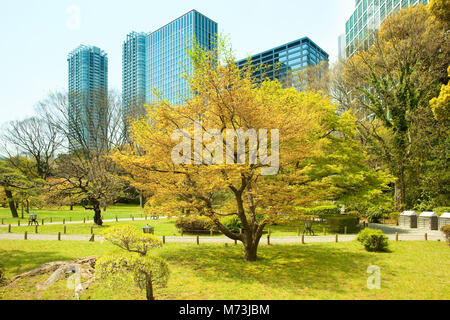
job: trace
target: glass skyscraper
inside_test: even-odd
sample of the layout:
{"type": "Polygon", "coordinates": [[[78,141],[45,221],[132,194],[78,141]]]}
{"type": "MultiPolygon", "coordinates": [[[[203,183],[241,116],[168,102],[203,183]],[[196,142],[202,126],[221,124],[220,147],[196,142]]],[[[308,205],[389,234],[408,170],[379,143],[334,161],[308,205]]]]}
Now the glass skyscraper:
{"type": "Polygon", "coordinates": [[[388,16],[397,12],[401,9],[407,8],[412,5],[415,6],[419,4],[428,4],[430,0],[356,0],[355,6],[356,8],[350,19],[346,23],[346,37],[345,41],[346,45],[346,57],[348,58],[354,55],[357,50],[360,49],[367,50],[373,43],[376,32],[382,23],[388,16]]]}
{"type": "Polygon", "coordinates": [[[150,103],[159,99],[167,99],[171,104],[183,105],[184,99],[189,98],[191,94],[187,79],[182,76],[192,74],[193,68],[186,49],[191,48],[191,40],[196,39],[200,46],[205,49],[213,49],[216,43],[218,28],[218,24],[195,10],[193,10],[148,35],[146,41],[146,103],[150,103]],[[161,96],[155,95],[155,90],[161,96]]]}
{"type": "Polygon", "coordinates": [[[283,85],[290,85],[286,82],[290,75],[302,70],[308,66],[313,66],[318,64],[323,61],[328,62],[329,58],[328,54],[311,40],[307,37],[305,37],[274,48],[255,55],[248,59],[243,59],[236,62],[237,66],[241,69],[249,65],[249,61],[251,61],[251,67],[255,70],[253,77],[260,80],[265,76],[271,80],[278,79],[283,85]]]}
{"type": "Polygon", "coordinates": [[[68,85],[69,113],[69,142],[72,149],[80,146],[80,140],[88,147],[95,146],[101,138],[101,134],[106,134],[106,112],[108,93],[108,61],[107,54],[98,47],[81,45],[70,53],[68,57],[68,85]]]}
{"type": "Polygon", "coordinates": [[[126,40],[123,44],[122,51],[122,100],[123,116],[126,117],[131,110],[141,108],[145,102],[146,70],[146,33],[141,33],[133,32],[128,34],[126,40]]]}

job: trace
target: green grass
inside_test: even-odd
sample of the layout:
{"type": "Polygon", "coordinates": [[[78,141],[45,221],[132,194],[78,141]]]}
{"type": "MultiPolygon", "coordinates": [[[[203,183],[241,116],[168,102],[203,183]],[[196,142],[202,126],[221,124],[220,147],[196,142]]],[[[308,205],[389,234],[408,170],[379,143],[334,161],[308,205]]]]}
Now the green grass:
{"type": "MultiPolygon", "coordinates": [[[[91,228],[93,228],[94,234],[100,235],[102,231],[109,227],[121,225],[130,225],[135,227],[140,232],[142,232],[141,228],[147,225],[153,226],[155,229],[155,235],[160,236],[166,235],[167,236],[178,236],[180,235],[174,224],[174,220],[160,219],[162,220],[149,220],[133,221],[105,222],[103,226],[97,226],[91,222],[84,224],[66,224],[66,234],[71,235],[80,235],[91,234],[91,228]]],[[[38,233],[43,234],[58,234],[58,232],[64,233],[64,224],[52,225],[44,225],[45,226],[40,225],[38,228],[38,233]]],[[[35,226],[19,226],[16,225],[11,227],[11,233],[23,233],[27,230],[29,234],[35,234],[35,226]]],[[[0,233],[8,233],[8,228],[0,228],[0,233]]]]}
{"type": "MultiPolygon", "coordinates": [[[[95,213],[91,210],[86,210],[81,207],[75,206],[72,212],[69,207],[64,207],[52,209],[44,209],[40,210],[36,209],[31,209],[30,212],[38,215],[39,224],[43,218],[46,222],[50,222],[51,217],[53,222],[62,222],[65,218],[67,222],[71,217],[73,221],[83,221],[83,217],[92,221],[95,213]]],[[[119,219],[130,218],[130,214],[139,218],[144,212],[139,206],[133,205],[119,204],[107,208],[107,212],[101,212],[105,220],[114,219],[117,215],[119,219]]],[[[21,224],[27,224],[29,215],[24,211],[24,219],[13,218],[9,208],[0,208],[0,224],[2,219],[4,220],[4,224],[13,224],[17,225],[18,220],[21,220],[21,224]]],[[[21,210],[18,209],[19,217],[21,217],[21,210]]]]}
{"type": "MultiPolygon", "coordinates": [[[[242,260],[243,252],[242,246],[203,245],[199,246],[170,244],[153,252],[169,261],[171,277],[167,288],[158,288],[156,294],[158,299],[172,299],[176,300],[191,299],[207,300],[212,299],[261,299],[265,300],[302,299],[439,299],[450,300],[450,279],[444,275],[450,268],[450,249],[447,244],[438,242],[390,242],[391,253],[370,253],[365,251],[358,242],[348,243],[325,243],[297,245],[260,246],[259,259],[256,263],[247,263],[242,260]],[[368,275],[366,271],[369,265],[378,265],[381,269],[381,290],[368,290],[366,284],[368,275]]],[[[120,250],[107,243],[24,241],[0,241],[0,260],[8,277],[24,272],[49,261],[66,260],[97,254],[102,255],[120,250]]],[[[0,296],[4,299],[72,299],[72,291],[65,288],[65,281],[61,281],[43,292],[36,291],[35,285],[44,281],[46,277],[42,276],[20,281],[8,289],[0,288],[0,296]]],[[[144,293],[132,285],[132,281],[126,281],[117,288],[113,288],[106,282],[97,282],[83,295],[81,299],[144,299],[144,293]]]]}
{"type": "MultiPolygon", "coordinates": [[[[38,232],[44,234],[56,234],[59,232],[63,233],[64,226],[53,226],[45,225],[51,222],[55,223],[58,222],[62,224],[63,220],[67,222],[72,221],[77,222],[82,222],[85,217],[87,223],[73,224],[67,224],[67,234],[91,234],[91,225],[95,228],[94,233],[99,234],[98,230],[104,227],[118,225],[114,222],[106,222],[103,227],[98,227],[93,224],[93,211],[87,210],[81,207],[75,207],[72,212],[67,206],[57,209],[30,210],[30,212],[36,213],[38,216],[39,227],[38,232]],[[41,225],[44,218],[44,226],[41,225]]],[[[107,211],[102,213],[104,220],[127,219],[131,219],[131,215],[137,218],[145,217],[143,210],[137,205],[118,204],[107,208],[107,211]]],[[[28,223],[28,215],[24,212],[24,219],[11,218],[10,210],[6,208],[0,208],[0,224],[7,225],[11,224],[11,233],[23,233],[27,230],[29,234],[36,232],[34,227],[27,227],[28,223]],[[18,225],[20,220],[20,228],[18,225]]],[[[119,222],[119,224],[129,224],[141,228],[147,224],[156,227],[155,234],[160,236],[164,235],[168,236],[181,235],[174,225],[175,218],[172,222],[164,223],[154,223],[151,219],[146,222],[139,221],[119,222]]],[[[298,232],[303,233],[304,229],[304,224],[300,222],[289,226],[285,225],[279,225],[269,226],[265,228],[265,235],[270,228],[271,236],[279,237],[284,236],[297,236],[298,232]]],[[[315,222],[313,229],[315,235],[324,235],[323,230],[324,225],[315,222]]],[[[4,233],[8,232],[8,228],[0,228],[0,233],[4,233]]],[[[223,236],[220,233],[213,236],[223,236]]],[[[204,236],[209,236],[209,234],[204,234],[204,236]]]]}
{"type": "MultiPolygon", "coordinates": [[[[155,220],[147,219],[149,220],[109,222],[105,222],[103,226],[100,227],[92,223],[92,221],[79,224],[66,224],[66,234],[73,235],[83,235],[91,233],[91,226],[95,234],[101,234],[101,231],[111,226],[124,225],[130,225],[135,226],[138,231],[147,224],[155,228],[155,235],[160,236],[180,236],[181,232],[175,226],[175,219],[168,220],[166,219],[155,220]]],[[[272,237],[289,236],[297,236],[298,232],[297,227],[280,225],[265,227],[265,234],[267,234],[269,229],[272,237]]],[[[58,234],[58,232],[64,233],[64,224],[50,225],[44,223],[44,225],[39,225],[38,229],[38,233],[43,234],[58,234]]],[[[35,233],[35,226],[20,225],[20,228],[17,224],[11,225],[11,233],[23,233],[26,231],[30,234],[35,233]]],[[[321,225],[316,224],[312,227],[316,235],[323,235],[322,229],[323,229],[321,225]]],[[[4,227],[0,229],[0,233],[8,233],[8,228],[4,227]]],[[[212,235],[215,237],[224,237],[224,235],[219,233],[212,235]]],[[[301,234],[303,232],[304,228],[300,225],[298,228],[301,234]]],[[[208,232],[201,235],[204,236],[211,236],[208,232]]],[[[183,234],[186,236],[192,235],[188,233],[183,234]]]]}

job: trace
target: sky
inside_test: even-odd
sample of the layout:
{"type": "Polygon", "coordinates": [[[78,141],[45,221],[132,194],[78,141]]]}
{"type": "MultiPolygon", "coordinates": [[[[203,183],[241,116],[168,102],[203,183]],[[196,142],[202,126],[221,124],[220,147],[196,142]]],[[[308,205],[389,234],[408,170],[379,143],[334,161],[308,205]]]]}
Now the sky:
{"type": "Polygon", "coordinates": [[[307,36],[323,49],[330,54],[330,62],[336,61],[338,53],[338,36],[345,32],[345,22],[353,12],[355,0],[229,0],[225,1],[199,0],[59,0],[17,0],[0,2],[0,125],[13,120],[20,120],[34,115],[35,105],[52,91],[67,89],[68,75],[67,56],[69,52],[81,44],[98,46],[108,54],[109,70],[109,88],[121,91],[122,44],[130,31],[147,32],[154,31],[171,21],[194,9],[218,23],[219,32],[229,37],[237,59],[243,58],[294,40],[307,36]]]}

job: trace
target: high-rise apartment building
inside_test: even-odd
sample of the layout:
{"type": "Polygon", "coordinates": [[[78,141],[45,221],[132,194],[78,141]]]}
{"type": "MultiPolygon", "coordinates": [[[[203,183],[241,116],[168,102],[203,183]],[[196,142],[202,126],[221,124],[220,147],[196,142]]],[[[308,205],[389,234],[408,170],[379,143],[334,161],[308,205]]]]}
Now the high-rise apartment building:
{"type": "Polygon", "coordinates": [[[107,130],[106,125],[106,112],[108,93],[108,61],[107,54],[98,47],[81,45],[70,53],[68,57],[68,83],[69,115],[69,137],[68,137],[71,149],[76,149],[81,145],[85,147],[94,147],[98,145],[106,135],[107,130]]]}
{"type": "Polygon", "coordinates": [[[274,48],[255,55],[248,59],[243,59],[236,62],[237,66],[241,68],[248,66],[250,61],[252,67],[255,71],[253,75],[256,79],[261,79],[263,76],[272,80],[277,79],[282,83],[290,85],[286,82],[292,73],[293,74],[307,67],[316,65],[323,61],[329,61],[329,55],[311,40],[307,37],[305,37],[274,48]]]}
{"type": "Polygon", "coordinates": [[[141,33],[133,32],[128,34],[126,40],[123,44],[122,51],[122,100],[123,116],[126,118],[130,111],[137,110],[142,107],[145,102],[146,72],[146,33],[141,33]]]}
{"type": "Polygon", "coordinates": [[[181,105],[184,103],[184,99],[189,98],[191,94],[187,79],[182,76],[192,74],[193,68],[187,50],[195,39],[202,48],[210,50],[214,48],[216,44],[218,29],[217,23],[205,16],[195,10],[192,10],[179,18],[171,22],[157,30],[147,35],[146,44],[146,104],[161,99],[167,99],[170,103],[181,105]]]}
{"type": "Polygon", "coordinates": [[[355,6],[356,8],[352,15],[346,23],[346,57],[349,58],[359,49],[367,50],[373,43],[376,32],[382,23],[388,16],[397,12],[401,9],[407,8],[412,5],[415,6],[421,4],[428,4],[430,0],[356,0],[355,6]]]}
{"type": "Polygon", "coordinates": [[[341,60],[345,60],[346,58],[346,38],[345,34],[341,34],[338,38],[338,59],[341,60]]]}

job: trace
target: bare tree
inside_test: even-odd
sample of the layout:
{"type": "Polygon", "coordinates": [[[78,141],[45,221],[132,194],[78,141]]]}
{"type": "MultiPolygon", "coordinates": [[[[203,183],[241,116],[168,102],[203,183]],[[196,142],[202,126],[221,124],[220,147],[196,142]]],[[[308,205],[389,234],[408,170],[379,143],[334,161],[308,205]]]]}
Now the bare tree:
{"type": "Polygon", "coordinates": [[[57,151],[61,147],[64,137],[58,130],[44,119],[36,117],[32,117],[21,121],[14,121],[10,123],[1,137],[4,155],[8,158],[10,163],[25,174],[30,175],[29,169],[23,167],[23,161],[14,161],[20,159],[19,156],[29,157],[33,158],[36,171],[39,177],[45,180],[50,176],[52,163],[54,161],[57,151]]]}
{"type": "Polygon", "coordinates": [[[54,188],[59,189],[65,194],[70,193],[82,199],[81,204],[87,209],[95,211],[94,222],[98,225],[102,225],[101,212],[101,207],[111,202],[118,197],[123,189],[123,183],[119,176],[119,168],[109,157],[110,151],[123,145],[125,141],[120,97],[117,93],[111,92],[105,101],[98,100],[82,105],[73,102],[84,101],[86,97],[70,96],[64,93],[58,92],[49,95],[47,99],[39,104],[38,109],[39,114],[56,130],[67,139],[63,146],[64,154],[60,155],[56,161],[55,170],[55,178],[51,183],[54,188]]]}

